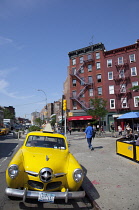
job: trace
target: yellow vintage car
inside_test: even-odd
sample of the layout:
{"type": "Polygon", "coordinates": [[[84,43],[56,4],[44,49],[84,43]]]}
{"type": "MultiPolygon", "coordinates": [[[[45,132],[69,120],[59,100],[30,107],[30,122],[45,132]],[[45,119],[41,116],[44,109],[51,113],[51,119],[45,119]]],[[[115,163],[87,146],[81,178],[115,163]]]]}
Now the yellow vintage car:
{"type": "Polygon", "coordinates": [[[54,202],[55,199],[64,199],[66,203],[70,199],[81,198],[85,196],[85,192],[79,188],[82,184],[84,175],[82,168],[78,162],[75,158],[70,152],[68,148],[68,144],[65,136],[60,134],[43,131],[34,131],[27,134],[26,138],[23,145],[17,152],[14,156],[7,168],[6,173],[6,181],[8,186],[5,191],[9,198],[18,197],[23,198],[23,202],[28,198],[37,199],[41,202],[54,202]]]}
{"type": "Polygon", "coordinates": [[[3,126],[1,127],[0,128],[0,135],[7,135],[9,132],[9,127],[7,126],[3,126]]]}

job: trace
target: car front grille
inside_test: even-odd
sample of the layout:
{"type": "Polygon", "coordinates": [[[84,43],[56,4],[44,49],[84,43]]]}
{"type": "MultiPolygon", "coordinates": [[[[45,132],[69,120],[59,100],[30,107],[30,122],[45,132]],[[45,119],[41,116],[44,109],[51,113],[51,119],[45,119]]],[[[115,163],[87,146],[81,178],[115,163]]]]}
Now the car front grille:
{"type": "Polygon", "coordinates": [[[28,183],[31,187],[38,189],[43,189],[44,187],[43,183],[36,181],[29,180],[28,183]]]}
{"type": "Polygon", "coordinates": [[[47,184],[46,189],[46,190],[50,190],[55,189],[61,186],[62,184],[62,182],[60,181],[56,182],[52,182],[47,184]]]}

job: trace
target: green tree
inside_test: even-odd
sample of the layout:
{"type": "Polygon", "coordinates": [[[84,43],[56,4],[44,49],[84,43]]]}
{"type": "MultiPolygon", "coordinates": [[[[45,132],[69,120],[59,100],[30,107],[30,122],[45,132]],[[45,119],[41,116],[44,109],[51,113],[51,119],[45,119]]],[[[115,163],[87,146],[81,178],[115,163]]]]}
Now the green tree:
{"type": "Polygon", "coordinates": [[[106,110],[107,101],[101,98],[95,97],[94,99],[90,99],[91,106],[94,107],[86,112],[88,113],[88,114],[96,118],[96,121],[99,121],[99,128],[101,124],[101,119],[102,121],[108,112],[107,108],[106,110]]]}
{"type": "Polygon", "coordinates": [[[10,110],[6,108],[3,109],[4,115],[4,119],[14,119],[14,114],[10,112],[10,110]]]}
{"type": "Polygon", "coordinates": [[[130,88],[130,90],[139,91],[139,86],[132,86],[134,87],[130,88]]]}
{"type": "Polygon", "coordinates": [[[41,126],[43,122],[40,118],[36,118],[35,121],[36,125],[41,126]]]}

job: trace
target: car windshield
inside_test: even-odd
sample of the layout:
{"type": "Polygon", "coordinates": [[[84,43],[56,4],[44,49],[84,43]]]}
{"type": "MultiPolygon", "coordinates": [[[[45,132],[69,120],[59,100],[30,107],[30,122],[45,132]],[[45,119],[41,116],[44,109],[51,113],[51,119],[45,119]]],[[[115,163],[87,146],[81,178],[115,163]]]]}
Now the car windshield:
{"type": "Polygon", "coordinates": [[[66,149],[65,140],[62,138],[55,137],[45,136],[30,135],[27,140],[26,145],[28,147],[40,147],[47,148],[62,149],[66,149]]]}

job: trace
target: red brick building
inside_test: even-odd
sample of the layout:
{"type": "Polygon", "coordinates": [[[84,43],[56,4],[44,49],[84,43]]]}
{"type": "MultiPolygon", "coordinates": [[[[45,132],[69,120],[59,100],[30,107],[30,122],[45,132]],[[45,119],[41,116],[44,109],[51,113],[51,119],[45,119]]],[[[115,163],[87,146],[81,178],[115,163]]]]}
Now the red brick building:
{"type": "Polygon", "coordinates": [[[66,86],[66,93],[68,93],[66,96],[69,112],[68,122],[74,127],[84,127],[91,118],[87,115],[86,111],[90,108],[90,99],[96,97],[100,97],[107,100],[107,108],[109,112],[104,121],[105,129],[109,129],[111,123],[115,121],[115,125],[117,129],[117,117],[122,114],[129,111],[139,111],[139,92],[134,91],[130,89],[134,86],[139,86],[139,39],[135,44],[108,51],[105,50],[104,44],[100,43],[70,52],[69,53],[69,62],[67,82],[68,88],[66,86]]]}

